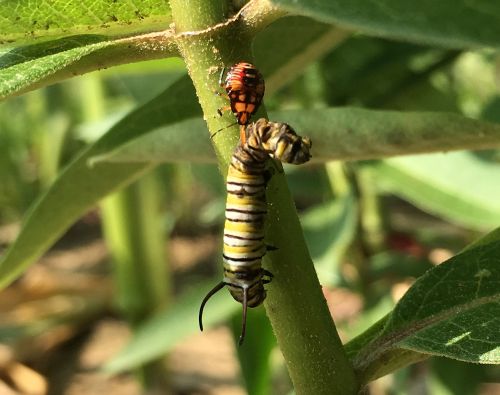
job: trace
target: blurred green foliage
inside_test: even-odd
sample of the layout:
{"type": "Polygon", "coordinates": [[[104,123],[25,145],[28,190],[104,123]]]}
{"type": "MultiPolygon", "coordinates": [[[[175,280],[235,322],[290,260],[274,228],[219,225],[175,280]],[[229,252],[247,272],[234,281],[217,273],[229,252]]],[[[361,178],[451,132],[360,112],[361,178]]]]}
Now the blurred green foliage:
{"type": "MultiPolygon", "coordinates": [[[[336,323],[346,341],[352,340],[394,308],[397,292],[442,261],[440,257],[456,255],[480,235],[493,230],[500,225],[499,172],[500,151],[492,150],[428,154],[343,163],[334,168],[329,164],[318,163],[302,168],[286,168],[288,181],[300,213],[306,239],[325,293],[333,292],[332,299],[342,299],[353,311],[340,313],[336,323]],[[348,296],[334,293],[340,287],[348,296]]],[[[304,46],[316,44],[332,27],[294,16],[297,30],[294,34],[288,20],[279,21],[256,37],[256,60],[271,77],[283,76],[284,84],[266,95],[265,102],[268,110],[300,110],[347,106],[406,111],[447,111],[494,124],[500,122],[499,61],[497,52],[491,49],[473,49],[461,44],[469,39],[467,31],[451,45],[434,46],[418,39],[407,42],[413,36],[403,29],[403,42],[351,33],[339,43],[331,42],[306,61],[295,60],[304,46]],[[293,45],[283,30],[304,40],[293,45]],[[286,48],[286,59],[279,59],[279,48],[286,48]],[[294,69],[287,75],[280,69],[283,64],[294,69]]],[[[118,120],[132,128],[135,114],[142,110],[142,121],[157,115],[152,123],[134,125],[142,132],[105,144],[98,154],[106,153],[166,124],[176,124],[199,115],[196,111],[179,106],[178,113],[163,115],[157,97],[168,97],[170,87],[184,84],[185,69],[178,58],[121,66],[102,72],[97,88],[101,90],[103,100],[96,104],[90,95],[92,75],[84,76],[4,101],[0,105],[0,225],[19,222],[36,198],[48,190],[64,166],[73,162],[82,149],[96,142],[110,129],[119,137],[118,120]],[[93,119],[93,105],[98,105],[99,118],[93,119]]],[[[215,164],[177,163],[161,166],[157,169],[165,199],[161,217],[166,233],[187,236],[220,233],[224,214],[224,185],[215,164]]],[[[196,330],[192,319],[206,286],[207,273],[219,273],[219,266],[213,265],[208,269],[198,269],[176,287],[178,295],[173,307],[138,325],[137,334],[126,349],[106,367],[113,372],[137,366],[160,356],[196,330]]],[[[420,382],[428,393],[465,395],[480,392],[481,383],[497,379],[491,368],[434,357],[426,366],[432,371],[426,376],[421,373],[423,364],[412,365],[372,384],[386,393],[406,393],[420,382]]],[[[275,393],[252,376],[260,368],[266,378],[279,369],[269,365],[269,352],[274,345],[271,330],[258,313],[249,325],[260,337],[248,339],[252,345],[241,358],[243,373],[252,394],[275,393]],[[264,342],[262,354],[258,354],[259,338],[264,342]]],[[[229,319],[240,307],[227,297],[208,316],[208,327],[229,319]]],[[[400,26],[390,25],[382,34],[397,39],[400,26]]],[[[492,342],[497,342],[491,359],[498,363],[498,324],[492,342]]],[[[98,202],[98,197],[77,207],[72,215],[98,202]]],[[[446,43],[440,27],[433,42],[446,43]]],[[[128,173],[115,183],[117,188],[127,181],[128,173]]],[[[317,15],[319,9],[310,9],[307,15],[317,15]]],[[[62,225],[55,228],[60,234],[67,229],[62,225]]],[[[312,147],[319,146],[324,142],[315,140],[312,147]]],[[[190,85],[185,101],[191,100],[190,85]]],[[[339,16],[349,22],[349,13],[339,16]]],[[[453,264],[461,263],[459,254],[453,264]]]]}

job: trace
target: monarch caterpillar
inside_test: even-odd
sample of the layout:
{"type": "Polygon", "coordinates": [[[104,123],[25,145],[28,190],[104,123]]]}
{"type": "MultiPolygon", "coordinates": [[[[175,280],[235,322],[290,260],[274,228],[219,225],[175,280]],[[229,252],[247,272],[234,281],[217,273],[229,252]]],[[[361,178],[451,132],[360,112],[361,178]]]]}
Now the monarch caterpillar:
{"type": "Polygon", "coordinates": [[[307,138],[300,138],[288,124],[271,122],[263,118],[244,127],[245,139],[240,141],[232,156],[227,175],[227,194],[223,247],[224,278],[203,299],[199,312],[199,327],[203,331],[202,317],[205,303],[217,292],[226,286],[235,300],[243,304],[243,321],[239,344],[243,342],[246,329],[247,308],[259,306],[266,298],[265,284],[271,281],[273,275],[262,267],[261,262],[268,249],[264,240],[264,224],[267,211],[267,205],[265,192],[268,176],[265,167],[266,158],[272,157],[285,163],[300,164],[307,162],[310,158],[311,141],[307,138]]]}
{"type": "MultiPolygon", "coordinates": [[[[222,82],[223,70],[221,74],[219,82],[225,89],[228,95],[231,105],[218,111],[221,116],[223,110],[230,109],[236,117],[238,124],[244,126],[248,124],[251,116],[257,111],[262,101],[265,89],[263,77],[256,67],[250,63],[244,62],[239,62],[232,66],[227,73],[224,84],[222,82]]],[[[242,127],[240,130],[240,139],[244,142],[244,131],[242,127]]]]}

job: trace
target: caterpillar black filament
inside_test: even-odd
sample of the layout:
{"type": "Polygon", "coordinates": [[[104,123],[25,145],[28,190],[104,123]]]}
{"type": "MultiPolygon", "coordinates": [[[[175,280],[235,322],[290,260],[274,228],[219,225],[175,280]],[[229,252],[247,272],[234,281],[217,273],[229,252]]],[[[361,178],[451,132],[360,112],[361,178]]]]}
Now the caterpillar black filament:
{"type": "Polygon", "coordinates": [[[227,188],[226,217],[224,231],[223,259],[224,265],[224,278],[203,299],[199,313],[199,327],[203,331],[202,318],[205,303],[217,292],[227,285],[232,297],[243,305],[243,321],[239,344],[243,342],[246,329],[247,308],[259,306],[266,298],[265,284],[271,282],[272,274],[262,267],[262,259],[268,248],[265,243],[264,226],[267,209],[265,190],[268,178],[265,166],[266,161],[270,156],[284,163],[301,164],[307,162],[310,158],[311,143],[309,139],[298,136],[290,126],[284,123],[269,122],[264,118],[245,126],[245,139],[240,141],[233,154],[227,176],[227,188]]]}

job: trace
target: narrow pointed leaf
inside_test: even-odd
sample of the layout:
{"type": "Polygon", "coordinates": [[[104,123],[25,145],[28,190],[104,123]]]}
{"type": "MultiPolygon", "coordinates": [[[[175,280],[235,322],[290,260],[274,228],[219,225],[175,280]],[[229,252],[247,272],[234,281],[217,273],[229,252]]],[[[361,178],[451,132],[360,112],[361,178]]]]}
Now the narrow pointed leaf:
{"type": "MultiPolygon", "coordinates": [[[[446,151],[495,147],[500,146],[500,125],[471,119],[455,114],[447,113],[379,111],[345,107],[316,110],[282,111],[270,113],[270,119],[279,122],[287,122],[300,134],[311,138],[313,142],[312,154],[313,161],[350,160],[369,159],[426,152],[446,151]]],[[[162,128],[117,148],[114,152],[109,152],[97,159],[121,162],[166,161],[187,161],[210,162],[215,160],[210,150],[205,124],[200,119],[191,119],[182,123],[162,128]],[[194,141],[194,137],[201,135],[207,140],[194,141]],[[191,153],[187,148],[188,144],[192,149],[191,153]]]]}
{"type": "Polygon", "coordinates": [[[482,46],[499,47],[497,38],[500,34],[500,4],[493,2],[473,2],[465,0],[425,0],[418,2],[395,0],[372,0],[368,2],[363,0],[271,0],[275,4],[281,6],[293,13],[308,16],[324,22],[334,23],[347,28],[359,30],[365,33],[419,43],[432,44],[455,48],[468,48],[482,46]]]}
{"type": "Polygon", "coordinates": [[[165,29],[171,21],[171,15],[168,2],[161,0],[142,0],[131,2],[107,0],[96,1],[92,0],[69,1],[17,0],[0,1],[0,44],[6,42],[11,43],[53,36],[65,36],[91,32],[110,35],[115,34],[125,34],[134,32],[160,30],[165,29]]]}
{"type": "Polygon", "coordinates": [[[90,167],[88,163],[89,158],[111,149],[161,124],[178,121],[184,118],[198,114],[200,110],[190,80],[185,75],[160,95],[128,115],[114,126],[107,134],[87,149],[63,170],[57,179],[44,195],[32,206],[24,222],[21,232],[14,243],[0,260],[0,285],[5,286],[19,275],[57,240],[69,226],[107,194],[129,183],[153,166],[149,163],[145,164],[124,164],[102,163],[90,167]]]}
{"type": "Polygon", "coordinates": [[[424,210],[443,217],[448,220],[466,227],[479,230],[488,230],[497,226],[500,222],[500,185],[497,180],[500,172],[500,164],[486,160],[471,152],[454,152],[456,153],[410,156],[389,159],[374,166],[378,178],[390,192],[398,195],[424,210]],[[474,186],[469,188],[464,186],[474,186]]]}
{"type": "Polygon", "coordinates": [[[0,51],[0,100],[13,95],[18,94],[71,77],[101,68],[135,61],[152,59],[174,55],[176,51],[173,47],[168,35],[146,35],[114,40],[110,40],[102,36],[77,36],[9,50],[0,51]],[[147,45],[153,43],[156,45],[147,45]]]}

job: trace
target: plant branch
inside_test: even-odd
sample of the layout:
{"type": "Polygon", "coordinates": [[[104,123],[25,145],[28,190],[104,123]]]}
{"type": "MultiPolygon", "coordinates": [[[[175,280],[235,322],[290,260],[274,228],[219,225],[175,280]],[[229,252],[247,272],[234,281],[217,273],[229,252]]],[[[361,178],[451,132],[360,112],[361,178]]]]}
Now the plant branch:
{"type": "MultiPolygon", "coordinates": [[[[269,287],[265,306],[285,359],[297,394],[354,394],[357,390],[354,372],[348,361],[332,320],[306,246],[293,202],[283,172],[277,172],[270,181],[267,192],[268,204],[267,236],[266,241],[279,248],[265,256],[264,264],[275,276],[269,287]]],[[[226,174],[228,162],[237,141],[238,127],[227,128],[229,124],[234,124],[234,117],[230,114],[223,117],[217,117],[217,109],[227,104],[227,99],[214,95],[218,88],[218,75],[222,66],[227,66],[243,60],[252,62],[250,47],[251,39],[247,25],[237,22],[229,24],[220,29],[209,29],[226,20],[227,3],[220,0],[171,0],[172,13],[179,39],[178,45],[192,79],[211,134],[225,127],[213,140],[222,174],[226,174]],[[205,35],[181,34],[185,32],[193,32],[208,29],[205,35]]],[[[267,17],[254,15],[253,20],[267,21],[267,17]]],[[[268,2],[251,2],[264,4],[268,2]]]]}
{"type": "Polygon", "coordinates": [[[245,30],[254,34],[261,30],[276,20],[289,14],[288,12],[266,0],[250,0],[241,10],[241,25],[245,30]]]}
{"type": "Polygon", "coordinates": [[[178,56],[177,48],[173,39],[173,33],[170,29],[165,31],[152,33],[118,39],[89,42],[88,36],[69,37],[62,39],[13,49],[0,57],[0,81],[10,81],[14,78],[19,79],[28,79],[29,83],[18,86],[10,90],[0,92],[0,100],[12,96],[16,96],[72,77],[118,65],[148,60],[159,59],[172,56],[178,56]],[[70,59],[61,66],[56,66],[44,75],[34,80],[28,74],[32,68],[40,67],[40,65],[54,62],[63,57],[70,59]]]}

